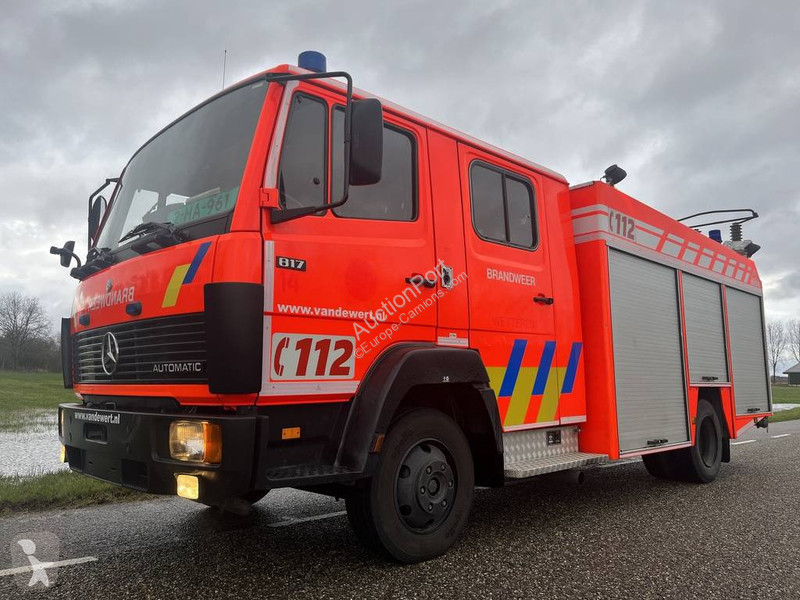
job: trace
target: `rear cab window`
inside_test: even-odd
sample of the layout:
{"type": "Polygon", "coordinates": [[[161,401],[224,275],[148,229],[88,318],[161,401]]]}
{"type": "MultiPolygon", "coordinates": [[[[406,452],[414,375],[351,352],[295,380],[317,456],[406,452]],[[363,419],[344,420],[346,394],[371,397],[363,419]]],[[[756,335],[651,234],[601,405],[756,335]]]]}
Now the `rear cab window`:
{"type": "Polygon", "coordinates": [[[481,161],[474,161],[470,166],[470,192],[473,227],[478,236],[487,241],[529,250],[535,249],[538,245],[534,190],[529,181],[522,176],[488,164],[481,161]]]}

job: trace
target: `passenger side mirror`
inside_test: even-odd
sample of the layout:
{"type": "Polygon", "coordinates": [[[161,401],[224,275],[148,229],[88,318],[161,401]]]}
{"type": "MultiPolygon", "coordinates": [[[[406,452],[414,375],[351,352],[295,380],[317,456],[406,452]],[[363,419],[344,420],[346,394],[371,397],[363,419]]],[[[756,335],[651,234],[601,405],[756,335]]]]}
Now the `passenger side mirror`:
{"type": "Polygon", "coordinates": [[[351,138],[349,184],[355,186],[362,186],[375,184],[381,180],[382,166],[383,134],[383,122],[382,107],[380,101],[376,99],[353,100],[351,118],[351,138]]]}
{"type": "Polygon", "coordinates": [[[60,264],[64,267],[69,267],[73,258],[77,261],[79,269],[81,265],[81,261],[74,252],[75,242],[73,241],[67,241],[61,249],[53,245],[50,249],[50,254],[57,255],[60,257],[60,264]]]}
{"type": "Polygon", "coordinates": [[[105,212],[107,205],[106,199],[102,196],[98,196],[93,202],[90,209],[88,220],[88,232],[90,240],[94,241],[99,228],[102,217],[105,212]]]}
{"type": "Polygon", "coordinates": [[[74,253],[75,241],[69,241],[64,244],[63,248],[64,252],[60,256],[60,263],[62,267],[69,267],[72,260],[72,256],[74,253]]]}

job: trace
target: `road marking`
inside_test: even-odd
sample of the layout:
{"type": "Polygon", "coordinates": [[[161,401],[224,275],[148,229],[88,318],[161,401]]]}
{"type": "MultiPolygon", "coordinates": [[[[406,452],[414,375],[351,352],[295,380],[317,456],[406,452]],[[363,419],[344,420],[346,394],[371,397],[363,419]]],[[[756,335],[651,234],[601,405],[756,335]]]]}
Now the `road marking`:
{"type": "Polygon", "coordinates": [[[326,519],[341,516],[346,514],[345,510],[336,512],[313,516],[300,518],[294,518],[290,517],[283,521],[268,524],[269,527],[283,527],[302,523],[326,519]]]}
{"type": "Polygon", "coordinates": [[[790,436],[792,434],[786,433],[788,434],[783,434],[771,436],[774,439],[776,439],[790,436]]]}
{"type": "Polygon", "coordinates": [[[743,440],[745,441],[733,442],[732,441],[731,445],[739,445],[753,443],[757,440],[743,440]]]}
{"type": "MultiPolygon", "coordinates": [[[[97,557],[87,556],[81,558],[52,562],[44,562],[37,564],[37,568],[48,569],[74,565],[97,561],[97,557]]],[[[33,565],[18,567],[4,570],[0,570],[0,577],[5,576],[10,576],[33,571],[33,565]]]]}

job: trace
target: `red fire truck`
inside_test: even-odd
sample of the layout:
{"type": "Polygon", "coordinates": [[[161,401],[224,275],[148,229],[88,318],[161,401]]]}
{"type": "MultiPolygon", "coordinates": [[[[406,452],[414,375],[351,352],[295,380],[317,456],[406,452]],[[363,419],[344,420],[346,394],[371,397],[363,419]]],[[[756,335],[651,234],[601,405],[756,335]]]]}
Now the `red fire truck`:
{"type": "Polygon", "coordinates": [[[59,408],[59,435],[71,470],[149,493],[171,494],[241,513],[273,488],[291,487],[344,497],[350,522],[360,540],[404,563],[441,555],[454,543],[468,517],[475,485],[494,486],[611,460],[640,457],[653,476],[703,483],[712,481],[730,457],[729,442],[770,415],[761,281],[750,257],[754,245],[710,239],[617,190],[621,169],[607,171],[607,180],[570,187],[564,176],[354,88],[347,72],[326,72],[323,56],[309,51],[296,66],[281,65],[233,85],[174,121],[140,148],[114,183],[109,203],[97,191],[89,199],[89,254],[82,265],[71,242],[53,250],[79,282],[71,316],[62,322],[64,380],[80,401],[59,408]]]}

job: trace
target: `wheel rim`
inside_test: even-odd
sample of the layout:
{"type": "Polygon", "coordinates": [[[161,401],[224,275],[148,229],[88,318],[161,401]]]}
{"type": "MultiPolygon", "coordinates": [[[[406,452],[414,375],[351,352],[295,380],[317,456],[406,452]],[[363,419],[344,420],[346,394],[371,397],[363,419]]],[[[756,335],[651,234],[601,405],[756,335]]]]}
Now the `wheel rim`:
{"type": "Polygon", "coordinates": [[[699,436],[699,451],[701,459],[706,467],[713,468],[716,464],[718,455],[717,432],[711,418],[705,418],[701,423],[698,434],[699,436]]]}
{"type": "Polygon", "coordinates": [[[396,509],[401,519],[408,528],[419,533],[426,533],[434,530],[445,521],[451,510],[457,493],[458,483],[452,460],[446,448],[440,443],[434,440],[425,440],[416,444],[406,453],[397,471],[395,491],[396,509]]]}

